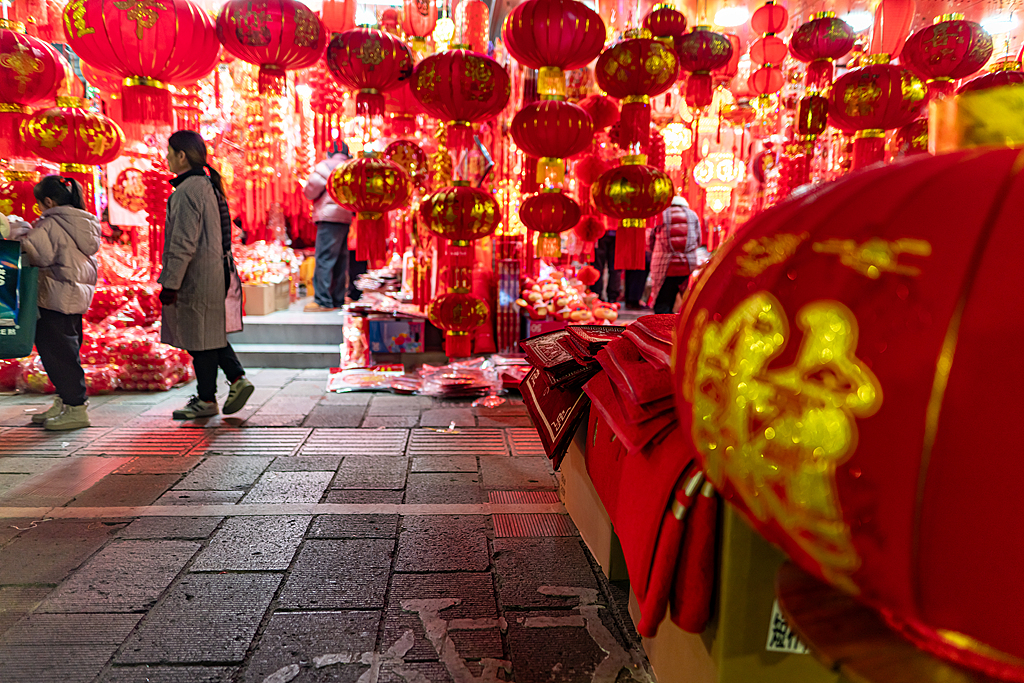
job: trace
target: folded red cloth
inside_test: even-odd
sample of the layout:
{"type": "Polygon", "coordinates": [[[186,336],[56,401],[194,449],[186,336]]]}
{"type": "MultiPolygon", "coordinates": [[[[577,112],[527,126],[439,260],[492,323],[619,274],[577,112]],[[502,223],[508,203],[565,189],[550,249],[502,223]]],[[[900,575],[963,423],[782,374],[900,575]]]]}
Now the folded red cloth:
{"type": "Polygon", "coordinates": [[[630,339],[622,338],[611,342],[597,354],[596,359],[618,389],[634,403],[645,405],[673,395],[671,375],[644,359],[634,343],[630,339]]]}
{"type": "Polygon", "coordinates": [[[672,589],[671,604],[671,619],[677,626],[690,633],[701,633],[705,628],[710,615],[712,593],[715,582],[715,547],[718,518],[718,496],[711,483],[705,483],[689,514],[686,533],[679,559],[679,563],[672,589]]]}
{"type": "Polygon", "coordinates": [[[615,435],[607,421],[603,419],[599,411],[591,409],[589,419],[588,440],[586,445],[585,456],[587,470],[596,491],[610,517],[615,520],[617,512],[622,469],[627,461],[625,448],[615,435]]]}
{"type": "Polygon", "coordinates": [[[600,412],[630,453],[639,452],[668,426],[677,421],[673,410],[638,422],[631,422],[627,410],[614,386],[606,373],[598,373],[584,385],[584,390],[590,398],[595,409],[600,412]]]}
{"type": "Polygon", "coordinates": [[[627,327],[623,335],[635,344],[639,352],[646,360],[662,370],[669,369],[671,365],[671,355],[674,331],[679,318],[676,314],[657,315],[643,316],[627,327]]]}

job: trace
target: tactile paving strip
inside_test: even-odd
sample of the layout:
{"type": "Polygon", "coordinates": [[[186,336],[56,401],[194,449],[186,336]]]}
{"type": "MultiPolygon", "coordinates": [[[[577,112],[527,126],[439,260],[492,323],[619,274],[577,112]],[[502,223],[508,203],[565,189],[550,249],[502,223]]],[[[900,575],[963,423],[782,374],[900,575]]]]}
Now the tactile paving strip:
{"type": "Polygon", "coordinates": [[[511,449],[512,456],[532,456],[547,457],[546,452],[535,428],[511,428],[507,430],[511,449]]]}
{"type": "Polygon", "coordinates": [[[298,453],[304,456],[319,455],[403,456],[408,438],[408,429],[373,429],[315,428],[298,453]]]}
{"type": "Polygon", "coordinates": [[[87,445],[77,452],[76,455],[116,455],[139,456],[180,456],[186,453],[207,435],[203,429],[168,429],[117,429],[87,445]]]}
{"type": "Polygon", "coordinates": [[[553,491],[488,491],[488,502],[494,504],[556,504],[560,502],[557,492],[553,491]]]}
{"type": "Polygon", "coordinates": [[[0,439],[0,455],[58,456],[69,455],[76,452],[83,447],[111,432],[109,428],[91,428],[59,433],[45,431],[40,427],[24,427],[7,430],[0,439]]]}
{"type": "Polygon", "coordinates": [[[189,455],[219,455],[288,456],[294,455],[313,430],[306,428],[283,427],[273,428],[220,429],[209,435],[191,451],[189,455]]]}
{"type": "Polygon", "coordinates": [[[533,514],[517,513],[508,514],[502,513],[492,515],[495,534],[496,538],[525,537],[566,537],[575,535],[567,515],[548,513],[533,514]]]}
{"type": "Polygon", "coordinates": [[[452,432],[421,429],[412,431],[408,453],[412,456],[441,455],[508,455],[508,447],[505,443],[504,429],[474,428],[456,429],[452,432]]]}

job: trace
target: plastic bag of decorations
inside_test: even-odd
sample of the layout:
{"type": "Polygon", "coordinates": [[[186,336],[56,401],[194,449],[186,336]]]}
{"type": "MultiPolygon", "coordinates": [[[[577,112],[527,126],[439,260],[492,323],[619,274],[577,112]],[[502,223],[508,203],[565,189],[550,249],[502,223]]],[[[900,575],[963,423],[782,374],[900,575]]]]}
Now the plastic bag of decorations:
{"type": "Polygon", "coordinates": [[[393,381],[404,374],[404,366],[400,364],[389,364],[363,368],[353,368],[349,369],[331,368],[329,374],[327,388],[327,392],[342,393],[361,391],[391,391],[393,381]]]}
{"type": "Polygon", "coordinates": [[[423,365],[419,371],[420,387],[416,393],[420,395],[447,398],[472,398],[484,396],[495,396],[504,391],[502,381],[495,364],[492,360],[483,358],[473,358],[460,361],[456,361],[444,366],[423,365]]]}

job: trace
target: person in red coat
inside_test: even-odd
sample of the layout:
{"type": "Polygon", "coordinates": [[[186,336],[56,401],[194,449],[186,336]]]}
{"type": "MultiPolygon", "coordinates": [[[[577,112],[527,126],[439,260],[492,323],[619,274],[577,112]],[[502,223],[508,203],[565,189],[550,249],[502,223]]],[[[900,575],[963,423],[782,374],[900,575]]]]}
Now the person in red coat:
{"type": "Polygon", "coordinates": [[[710,257],[701,240],[701,228],[698,216],[682,196],[675,196],[671,204],[661,215],[661,224],[653,229],[654,244],[651,268],[652,290],[655,314],[672,313],[676,302],[676,298],[688,281],[690,274],[698,270],[710,257]]]}

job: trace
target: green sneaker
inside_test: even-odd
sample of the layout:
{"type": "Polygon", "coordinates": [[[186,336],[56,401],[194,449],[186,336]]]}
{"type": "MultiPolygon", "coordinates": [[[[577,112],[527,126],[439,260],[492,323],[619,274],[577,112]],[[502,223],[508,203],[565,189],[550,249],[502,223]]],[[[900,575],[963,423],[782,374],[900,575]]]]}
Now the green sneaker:
{"type": "Polygon", "coordinates": [[[224,414],[232,414],[241,410],[254,391],[254,386],[244,375],[236,380],[230,385],[229,393],[222,409],[224,414]]]}
{"type": "Polygon", "coordinates": [[[214,416],[219,413],[216,401],[208,402],[200,400],[198,396],[193,396],[189,401],[184,408],[175,410],[172,415],[173,420],[187,420],[214,416]]]}
{"type": "Polygon", "coordinates": [[[64,406],[63,410],[58,416],[47,419],[44,423],[45,430],[62,431],[83,428],[91,426],[91,423],[87,413],[88,401],[80,406],[64,406]]]}
{"type": "Polygon", "coordinates": [[[31,417],[32,423],[41,425],[45,423],[47,419],[53,418],[59,416],[63,410],[64,406],[60,397],[59,396],[54,398],[54,402],[50,408],[43,412],[34,414],[31,417]]]}

